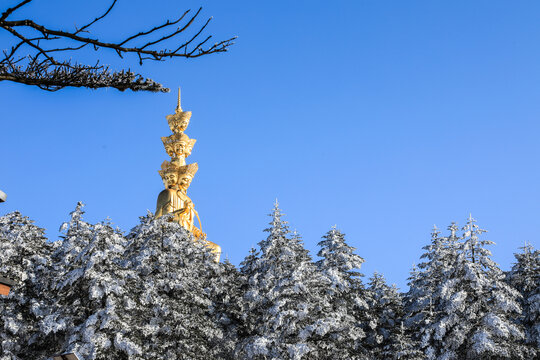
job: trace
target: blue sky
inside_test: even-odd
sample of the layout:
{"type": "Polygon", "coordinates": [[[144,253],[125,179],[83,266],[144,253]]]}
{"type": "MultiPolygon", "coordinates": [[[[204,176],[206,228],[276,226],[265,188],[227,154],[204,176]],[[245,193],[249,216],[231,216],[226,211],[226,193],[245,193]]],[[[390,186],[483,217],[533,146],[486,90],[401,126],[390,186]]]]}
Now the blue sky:
{"type": "MultiPolygon", "coordinates": [[[[539,126],[540,104],[540,3],[533,1],[295,1],[256,2],[252,1],[133,1],[121,1],[108,20],[95,29],[105,39],[116,40],[202,4],[204,17],[215,16],[208,30],[217,39],[239,36],[230,52],[196,59],[148,63],[140,67],[135,58],[128,58],[124,64],[173,89],[182,86],[183,109],[194,112],[187,134],[198,141],[188,162],[199,162],[199,171],[189,190],[210,240],[219,244],[235,265],[262,239],[274,198],[278,198],[287,220],[303,237],[307,248],[315,252],[321,236],[335,224],[365,259],[363,273],[382,272],[388,280],[405,289],[407,274],[429,240],[433,223],[445,230],[452,220],[463,225],[470,212],[488,232],[486,237],[498,243],[490,249],[504,270],[510,269],[514,253],[526,241],[538,247],[538,220],[540,216],[539,126]]],[[[8,194],[8,202],[0,206],[0,215],[18,209],[46,229],[50,239],[58,238],[58,229],[79,200],[86,203],[86,218],[93,223],[108,218],[127,232],[149,208],[154,212],[156,199],[163,186],[157,171],[167,157],[159,137],[170,135],[165,116],[174,112],[176,94],[131,93],[112,90],[65,89],[54,94],[20,84],[0,83],[0,188],[8,194]]],[[[34,15],[50,25],[79,25],[98,14],[108,2],[98,1],[65,9],[65,1],[35,0],[20,16],[34,15]]],[[[83,59],[99,59],[117,69],[122,64],[112,53],[91,51],[83,59]]],[[[0,44],[6,44],[6,34],[0,33],[0,44]]]]}

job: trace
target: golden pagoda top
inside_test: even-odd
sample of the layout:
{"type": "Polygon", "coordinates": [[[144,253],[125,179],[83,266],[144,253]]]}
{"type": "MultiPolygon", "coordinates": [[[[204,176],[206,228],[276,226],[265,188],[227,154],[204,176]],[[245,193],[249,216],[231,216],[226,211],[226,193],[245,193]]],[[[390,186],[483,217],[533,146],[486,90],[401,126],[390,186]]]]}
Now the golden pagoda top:
{"type": "Polygon", "coordinates": [[[169,126],[171,130],[174,134],[183,133],[188,126],[191,118],[192,112],[190,111],[183,111],[181,105],[181,92],[179,87],[178,91],[178,95],[177,106],[174,114],[166,116],[169,126]]]}

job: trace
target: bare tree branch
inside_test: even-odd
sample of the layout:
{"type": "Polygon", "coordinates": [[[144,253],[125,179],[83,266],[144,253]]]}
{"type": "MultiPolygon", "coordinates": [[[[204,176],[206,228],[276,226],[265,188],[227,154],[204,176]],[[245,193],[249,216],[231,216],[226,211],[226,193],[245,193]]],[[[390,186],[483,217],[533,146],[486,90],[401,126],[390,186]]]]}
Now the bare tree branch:
{"type": "Polygon", "coordinates": [[[3,11],[1,18],[0,16],[0,21],[4,20],[12,13],[21,7],[31,2],[33,0],[24,0],[15,6],[11,8],[8,8],[4,13],[3,11]]]}
{"type": "Polygon", "coordinates": [[[10,33],[18,42],[8,51],[4,51],[4,58],[0,60],[0,81],[10,81],[37,86],[46,90],[55,91],[68,86],[93,88],[112,87],[122,91],[128,89],[135,91],[169,91],[162,85],[129,70],[111,71],[108,67],[100,65],[87,65],[57,58],[55,54],[74,53],[91,44],[96,51],[101,48],[114,50],[119,57],[123,59],[125,54],[136,54],[141,65],[147,60],[159,61],[173,57],[193,58],[225,51],[232,45],[235,38],[231,38],[206,46],[212,36],[208,35],[203,39],[195,42],[206,28],[212,18],[207,19],[189,39],[169,50],[161,45],[169,39],[177,39],[179,35],[193,26],[201,12],[201,8],[180,26],[172,28],[186,19],[189,9],[175,20],[167,20],[161,24],[129,36],[120,42],[106,42],[90,34],[90,28],[109,14],[119,0],[113,0],[105,12],[85,25],[72,31],[52,28],[42,25],[31,19],[9,19],[15,12],[33,0],[25,0],[12,7],[5,10],[0,17],[0,28],[10,33]],[[149,37],[161,31],[166,32],[154,39],[149,37]],[[132,43],[143,40],[141,44],[126,46],[127,43],[132,43]],[[38,36],[27,36],[31,31],[38,36]],[[155,48],[158,44],[162,47],[155,48]]]}
{"type": "Polygon", "coordinates": [[[138,37],[148,35],[155,31],[156,31],[168,26],[177,24],[179,22],[188,14],[190,10],[186,10],[182,16],[181,16],[176,20],[172,22],[168,21],[165,23],[159,26],[157,26],[153,28],[148,31],[138,33],[129,37],[123,41],[119,43],[120,47],[129,41],[138,37]]]}
{"type": "Polygon", "coordinates": [[[113,8],[115,5],[117,1],[118,0],[113,0],[113,1],[110,6],[105,13],[95,19],[91,22],[78,29],[75,33],[76,34],[84,31],[95,23],[102,19],[109,14],[109,13],[113,8]]]}

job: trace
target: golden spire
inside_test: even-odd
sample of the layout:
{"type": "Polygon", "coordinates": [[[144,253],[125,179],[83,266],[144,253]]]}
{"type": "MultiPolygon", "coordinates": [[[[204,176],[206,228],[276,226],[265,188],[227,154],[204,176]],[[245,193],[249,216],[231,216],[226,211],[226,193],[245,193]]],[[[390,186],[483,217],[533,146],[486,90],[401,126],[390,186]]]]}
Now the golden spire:
{"type": "Polygon", "coordinates": [[[181,107],[181,93],[179,87],[178,92],[177,106],[174,114],[165,116],[173,134],[167,137],[161,138],[167,154],[171,157],[171,161],[164,161],[159,172],[165,186],[165,190],[160,193],[157,200],[156,217],[168,214],[173,214],[173,221],[177,222],[187,230],[191,232],[197,240],[202,241],[212,250],[216,257],[216,261],[218,261],[221,253],[221,249],[218,245],[207,240],[206,235],[202,230],[201,222],[198,214],[194,207],[193,203],[187,195],[187,191],[198,169],[198,163],[187,164],[185,159],[190,155],[196,141],[195,139],[190,139],[184,132],[187,128],[189,124],[191,116],[191,111],[184,112],[181,107]],[[198,220],[199,227],[194,225],[195,219],[198,220]]]}
{"type": "Polygon", "coordinates": [[[182,112],[181,103],[181,90],[179,86],[178,91],[178,95],[176,111],[178,114],[178,112],[182,112]]]}

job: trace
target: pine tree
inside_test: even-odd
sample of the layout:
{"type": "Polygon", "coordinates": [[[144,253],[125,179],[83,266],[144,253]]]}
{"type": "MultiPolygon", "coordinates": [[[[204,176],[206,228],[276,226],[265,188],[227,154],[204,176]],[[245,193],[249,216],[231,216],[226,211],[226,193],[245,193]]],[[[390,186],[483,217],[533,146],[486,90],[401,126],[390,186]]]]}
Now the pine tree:
{"type": "Polygon", "coordinates": [[[80,202],[71,216],[70,221],[61,227],[66,232],[62,242],[54,253],[48,292],[54,295],[50,304],[47,316],[41,323],[44,335],[53,334],[55,339],[48,350],[49,354],[69,352],[75,352],[86,360],[112,358],[119,359],[132,359],[134,355],[140,355],[142,350],[126,339],[130,328],[129,320],[124,317],[124,309],[130,301],[131,289],[133,285],[133,275],[122,263],[125,247],[125,238],[107,222],[92,225],[82,220],[83,206],[80,202]]]}
{"type": "Polygon", "coordinates": [[[521,293],[520,303],[522,307],[523,311],[519,321],[524,326],[526,337],[526,343],[535,349],[540,349],[540,251],[533,248],[531,244],[527,244],[521,248],[522,252],[514,254],[517,261],[513,266],[507,277],[508,283],[521,293]]]}
{"type": "MultiPolygon", "coordinates": [[[[366,344],[374,359],[386,359],[387,353],[399,345],[393,343],[397,340],[402,341],[397,333],[400,331],[400,325],[404,319],[403,299],[395,285],[391,286],[387,285],[383,275],[375,272],[369,280],[368,293],[368,304],[372,317],[366,332],[366,344]]],[[[411,341],[409,336],[407,336],[407,342],[411,341]]]]}
{"type": "Polygon", "coordinates": [[[69,268],[85,246],[91,241],[93,226],[83,220],[84,210],[84,204],[80,201],[70,215],[70,220],[61,225],[60,230],[64,235],[54,243],[55,249],[51,255],[51,263],[46,276],[43,280],[46,293],[49,295],[41,309],[43,317],[39,324],[41,332],[37,341],[44,346],[42,355],[44,359],[47,353],[49,355],[63,352],[68,344],[69,330],[74,328],[77,321],[82,322],[85,314],[79,306],[79,302],[75,307],[65,308],[59,304],[62,288],[68,292],[70,284],[67,278],[73,268],[69,268]],[[70,316],[68,312],[71,312],[75,316],[70,316]]]}
{"type": "Polygon", "coordinates": [[[323,358],[334,359],[360,359],[367,358],[367,351],[362,344],[362,339],[366,336],[362,328],[369,320],[369,314],[365,296],[365,290],[361,280],[362,274],[358,271],[365,259],[354,253],[355,249],[347,244],[344,235],[334,227],[327,233],[319,243],[320,249],[318,256],[323,258],[316,263],[324,283],[324,293],[322,297],[324,301],[324,310],[325,318],[320,322],[327,324],[330,328],[319,341],[322,348],[319,355],[323,358]]]}
{"type": "Polygon", "coordinates": [[[436,343],[433,349],[437,354],[427,354],[442,359],[526,359],[530,354],[522,343],[523,331],[510,320],[520,315],[521,310],[517,301],[519,294],[505,283],[503,273],[491,259],[491,252],[485,248],[493,242],[480,239],[480,235],[485,232],[476,225],[475,220],[469,217],[467,224],[464,228],[463,241],[460,245],[458,257],[441,288],[441,304],[439,310],[439,318],[431,325],[436,343]]]}
{"type": "Polygon", "coordinates": [[[15,283],[9,295],[0,299],[0,360],[10,360],[37,359],[36,353],[40,351],[39,344],[35,344],[35,338],[40,331],[37,325],[43,316],[39,310],[43,305],[43,299],[50,295],[44,292],[42,281],[47,273],[50,261],[51,244],[46,242],[44,230],[34,225],[32,221],[18,212],[14,212],[0,217],[0,275],[12,279],[15,283]]]}
{"type": "Polygon", "coordinates": [[[258,319],[253,313],[254,308],[253,303],[248,300],[256,295],[259,276],[261,273],[258,269],[260,261],[260,254],[255,248],[251,248],[248,254],[240,264],[239,268],[240,278],[239,276],[240,300],[240,319],[237,339],[238,341],[235,350],[235,354],[237,358],[245,357],[248,340],[254,334],[258,325],[258,319]]]}
{"type": "Polygon", "coordinates": [[[425,260],[418,265],[419,270],[411,275],[409,284],[410,288],[406,296],[406,301],[407,317],[406,321],[407,327],[411,329],[414,339],[418,341],[420,346],[428,354],[428,358],[433,358],[435,351],[436,342],[434,339],[434,328],[430,325],[442,317],[439,311],[442,302],[441,295],[442,290],[441,285],[448,279],[449,273],[453,266],[457,258],[457,250],[458,238],[456,233],[459,229],[454,222],[448,228],[451,233],[449,237],[441,237],[440,233],[435,226],[431,234],[431,243],[423,248],[425,252],[420,258],[425,260]]]}
{"type": "Polygon", "coordinates": [[[391,335],[389,343],[383,349],[381,354],[383,359],[388,360],[422,360],[425,358],[423,352],[419,350],[419,343],[413,339],[409,332],[405,327],[402,320],[398,331],[394,330],[391,335]]]}
{"type": "Polygon", "coordinates": [[[78,202],[74,211],[70,212],[70,221],[62,224],[59,230],[64,233],[61,240],[57,244],[58,247],[54,253],[53,256],[56,263],[64,262],[66,264],[73,262],[77,256],[81,253],[82,249],[88,245],[92,238],[93,226],[89,223],[83,220],[84,211],[83,209],[85,205],[81,202],[78,202]]]}
{"type": "Polygon", "coordinates": [[[261,253],[260,257],[253,254],[243,264],[241,271],[245,280],[244,291],[243,312],[245,316],[245,329],[249,331],[241,341],[237,350],[236,357],[246,359],[318,359],[316,345],[313,341],[313,334],[324,335],[324,328],[316,325],[321,316],[321,308],[318,303],[318,289],[320,281],[313,263],[299,236],[289,236],[289,231],[276,202],[269,228],[264,231],[270,232],[268,238],[260,242],[261,253]]]}
{"type": "Polygon", "coordinates": [[[126,254],[131,270],[135,272],[139,282],[132,289],[136,302],[126,310],[127,314],[134,322],[131,338],[135,344],[142,349],[142,359],[217,359],[223,351],[224,331],[216,319],[212,309],[212,293],[216,291],[215,287],[219,285],[219,265],[215,262],[213,254],[200,242],[194,240],[193,236],[168,216],[163,216],[156,219],[148,215],[127,237],[129,241],[126,254]]]}
{"type": "Polygon", "coordinates": [[[211,295],[212,302],[211,309],[211,313],[214,317],[217,324],[221,327],[224,334],[219,346],[219,353],[216,358],[223,359],[233,359],[239,335],[242,331],[242,298],[240,273],[231,262],[227,259],[219,265],[219,272],[213,284],[211,295]]]}

